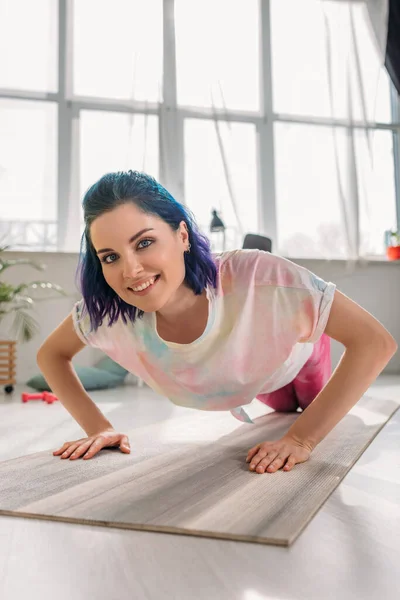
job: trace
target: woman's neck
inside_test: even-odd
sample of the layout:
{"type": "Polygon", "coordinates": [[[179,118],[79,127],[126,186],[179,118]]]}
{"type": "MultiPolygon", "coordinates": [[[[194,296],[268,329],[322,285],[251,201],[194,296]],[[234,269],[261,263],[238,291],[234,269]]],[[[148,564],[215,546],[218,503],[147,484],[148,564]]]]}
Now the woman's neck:
{"type": "Polygon", "coordinates": [[[181,286],[184,288],[178,290],[175,295],[160,311],[156,311],[157,320],[166,324],[172,325],[178,321],[183,322],[188,319],[192,318],[192,316],[208,306],[208,301],[205,288],[200,295],[195,295],[193,291],[185,286],[181,286]]]}
{"type": "Polygon", "coordinates": [[[174,311],[168,312],[165,316],[162,312],[156,311],[156,327],[158,335],[165,341],[181,344],[189,344],[200,338],[206,328],[209,316],[209,303],[205,289],[202,294],[197,296],[193,294],[190,302],[180,305],[179,309],[174,305],[174,311]]]}

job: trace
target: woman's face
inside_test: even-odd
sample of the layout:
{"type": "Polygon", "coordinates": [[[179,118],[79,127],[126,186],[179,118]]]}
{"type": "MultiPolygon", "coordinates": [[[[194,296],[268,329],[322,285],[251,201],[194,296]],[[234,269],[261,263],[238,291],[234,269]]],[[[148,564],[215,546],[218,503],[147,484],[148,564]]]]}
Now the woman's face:
{"type": "Polygon", "coordinates": [[[188,234],[186,224],[182,221],[178,230],[174,232],[170,226],[159,217],[142,212],[134,203],[128,202],[96,218],[90,228],[91,241],[100,261],[105,279],[111,288],[127,303],[147,312],[157,311],[174,299],[176,293],[183,283],[185,276],[184,252],[188,247],[188,234]]]}

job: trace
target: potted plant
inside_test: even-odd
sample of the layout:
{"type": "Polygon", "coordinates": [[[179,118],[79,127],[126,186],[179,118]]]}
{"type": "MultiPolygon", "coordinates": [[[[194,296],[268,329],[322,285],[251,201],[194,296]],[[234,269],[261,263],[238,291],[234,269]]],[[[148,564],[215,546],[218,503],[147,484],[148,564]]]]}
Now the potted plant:
{"type": "Polygon", "coordinates": [[[387,258],[391,261],[396,260],[400,260],[400,231],[394,230],[389,232],[388,243],[386,250],[387,258]]]}
{"type": "Polygon", "coordinates": [[[15,346],[17,341],[28,342],[38,333],[39,329],[37,321],[30,313],[36,302],[50,299],[47,295],[43,298],[34,296],[36,291],[51,290],[59,294],[67,296],[66,292],[58,285],[45,281],[34,281],[15,286],[1,280],[3,274],[5,270],[15,265],[28,264],[39,270],[45,270],[45,265],[26,259],[6,259],[3,254],[10,246],[0,246],[0,323],[9,315],[13,318],[9,333],[3,333],[0,337],[0,384],[5,386],[6,393],[12,392],[15,381],[15,346]]]}

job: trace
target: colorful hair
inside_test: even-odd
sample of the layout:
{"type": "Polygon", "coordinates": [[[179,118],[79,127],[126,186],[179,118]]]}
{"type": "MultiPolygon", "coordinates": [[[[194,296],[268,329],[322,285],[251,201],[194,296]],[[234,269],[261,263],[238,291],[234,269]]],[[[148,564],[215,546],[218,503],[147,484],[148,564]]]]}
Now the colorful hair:
{"type": "Polygon", "coordinates": [[[144,312],[123,301],[107,283],[102,272],[101,264],[90,238],[90,226],[97,217],[125,203],[132,202],[145,213],[156,215],[169,224],[173,231],[177,231],[182,220],[186,223],[189,234],[190,253],[184,252],[185,270],[185,284],[193,290],[196,295],[200,295],[208,283],[215,288],[217,284],[217,269],[211,255],[209,239],[199,231],[193,213],[185,206],[175,200],[168,191],[151,176],[141,172],[130,170],[126,172],[107,173],[89,188],[83,199],[85,229],[81,239],[80,254],[75,277],[77,286],[81,292],[87,312],[90,316],[91,328],[95,331],[102,324],[104,317],[109,316],[109,327],[121,316],[125,324],[129,321],[134,322],[137,316],[142,317],[144,312]]]}

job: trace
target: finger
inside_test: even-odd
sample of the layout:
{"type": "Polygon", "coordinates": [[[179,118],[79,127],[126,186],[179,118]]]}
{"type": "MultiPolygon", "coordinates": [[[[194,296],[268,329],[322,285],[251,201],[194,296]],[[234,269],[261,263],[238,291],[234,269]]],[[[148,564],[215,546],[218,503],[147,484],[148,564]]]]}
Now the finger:
{"type": "Polygon", "coordinates": [[[260,461],[267,455],[267,451],[263,449],[260,449],[252,459],[251,461],[250,470],[254,470],[260,461]]]}
{"type": "Polygon", "coordinates": [[[125,452],[126,453],[130,453],[130,445],[129,440],[127,436],[124,436],[121,441],[120,446],[121,451],[125,452]]]}
{"type": "Polygon", "coordinates": [[[90,446],[92,442],[92,440],[90,440],[82,444],[74,451],[70,457],[70,460],[73,460],[80,457],[90,446]]]}
{"type": "Polygon", "coordinates": [[[74,443],[62,453],[61,458],[68,458],[74,451],[79,445],[79,442],[76,442],[74,443]]]}
{"type": "Polygon", "coordinates": [[[253,448],[251,448],[248,452],[246,460],[246,462],[250,462],[251,458],[256,454],[260,446],[260,444],[259,444],[253,448]]]}
{"type": "Polygon", "coordinates": [[[53,452],[53,454],[57,454],[66,450],[72,444],[78,443],[84,440],[85,438],[80,439],[82,440],[78,440],[66,442],[58,449],[53,452]]]}
{"type": "Polygon", "coordinates": [[[100,437],[98,437],[91,445],[89,449],[83,457],[83,459],[88,459],[92,457],[103,448],[104,442],[104,438],[100,437]]]}
{"type": "Polygon", "coordinates": [[[278,452],[276,451],[270,451],[265,458],[262,458],[262,460],[260,460],[256,466],[255,470],[259,473],[263,473],[267,467],[277,456],[278,452]]]}
{"type": "Polygon", "coordinates": [[[296,460],[294,456],[292,455],[290,455],[284,468],[285,471],[291,470],[296,463],[296,460]]]}
{"type": "Polygon", "coordinates": [[[58,449],[53,452],[53,454],[56,454],[64,451],[71,443],[72,442],[66,442],[58,449]]]}
{"type": "Polygon", "coordinates": [[[267,467],[267,471],[270,472],[274,472],[282,467],[282,466],[285,462],[287,458],[287,457],[286,453],[285,455],[280,455],[267,467]]]}
{"type": "Polygon", "coordinates": [[[271,451],[267,452],[266,450],[259,450],[259,451],[253,458],[250,465],[250,470],[254,470],[262,460],[270,459],[269,462],[277,455],[277,451],[271,451]]]}

